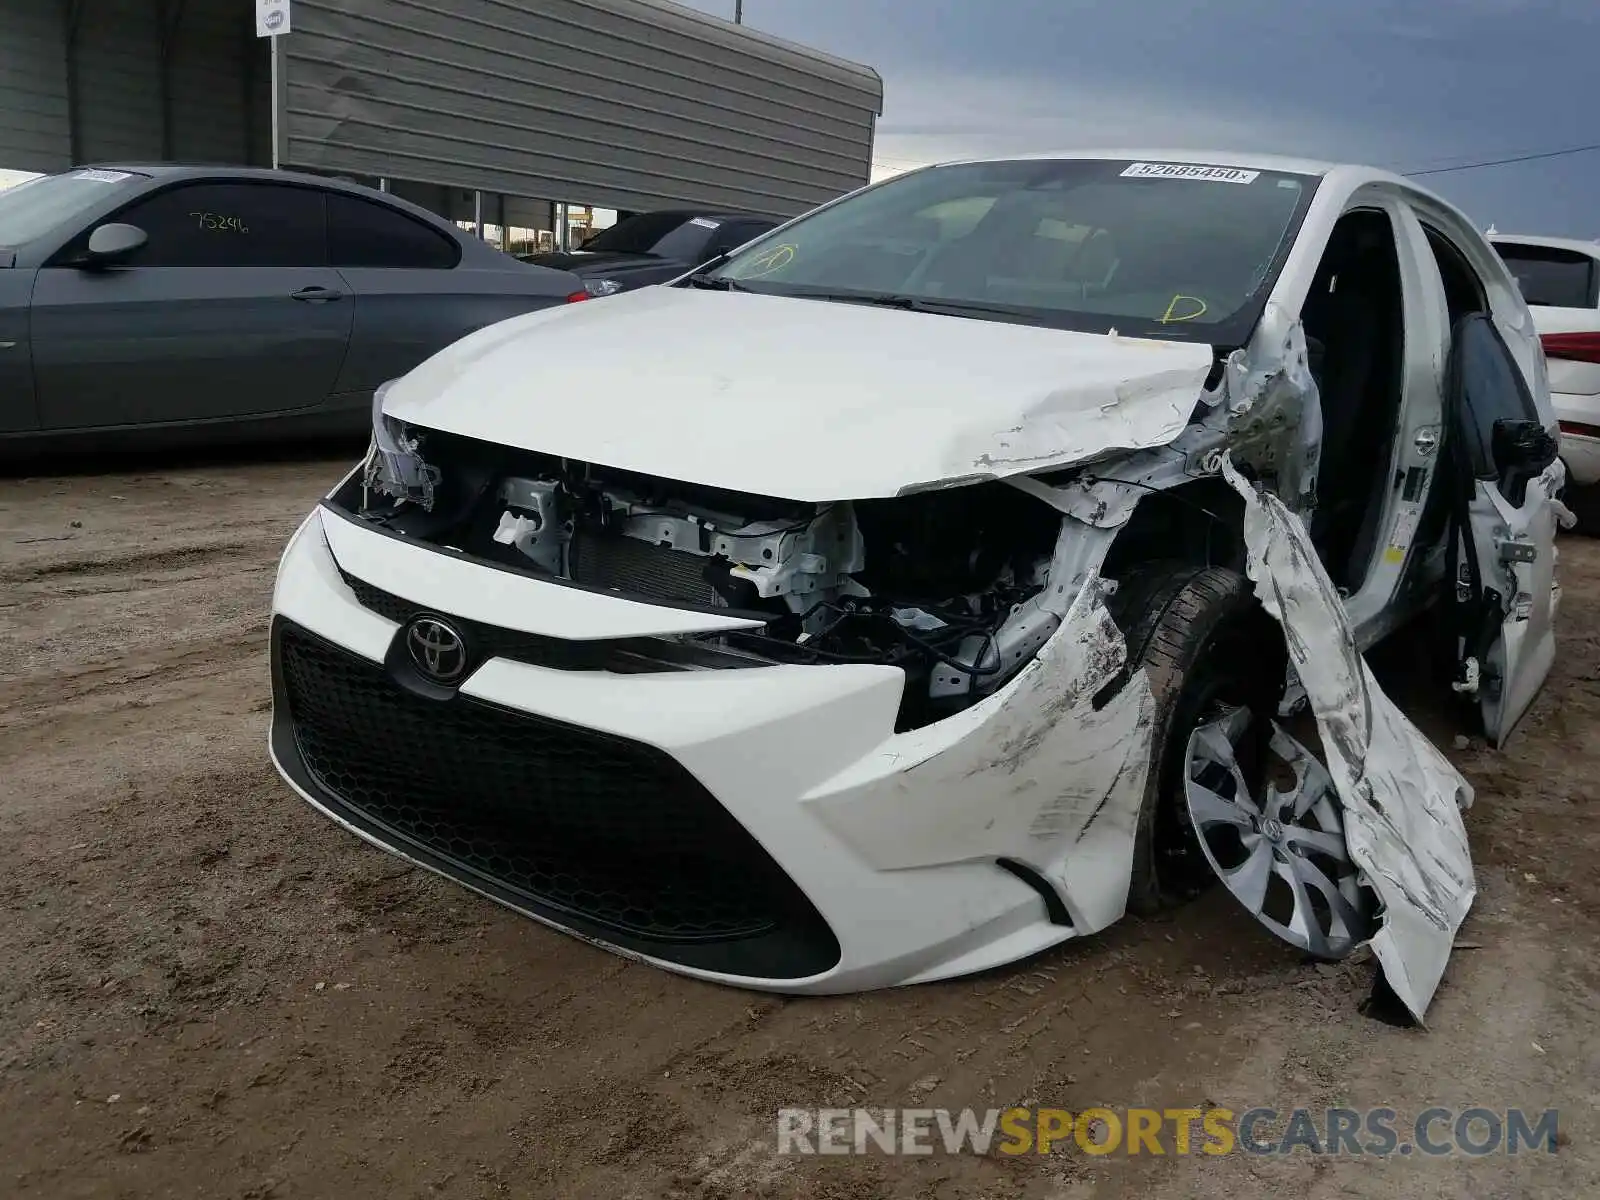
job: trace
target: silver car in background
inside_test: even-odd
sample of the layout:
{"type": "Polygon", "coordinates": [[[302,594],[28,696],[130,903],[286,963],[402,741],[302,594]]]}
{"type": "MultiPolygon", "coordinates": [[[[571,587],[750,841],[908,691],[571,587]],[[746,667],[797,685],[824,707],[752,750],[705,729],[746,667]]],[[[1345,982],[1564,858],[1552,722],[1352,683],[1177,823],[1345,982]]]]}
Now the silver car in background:
{"type": "Polygon", "coordinates": [[[108,164],[42,176],[0,193],[0,454],[36,451],[44,446],[215,441],[256,437],[367,434],[374,389],[476,329],[512,316],[587,297],[581,281],[567,272],[527,265],[414,205],[377,191],[323,177],[244,168],[108,164]]]}

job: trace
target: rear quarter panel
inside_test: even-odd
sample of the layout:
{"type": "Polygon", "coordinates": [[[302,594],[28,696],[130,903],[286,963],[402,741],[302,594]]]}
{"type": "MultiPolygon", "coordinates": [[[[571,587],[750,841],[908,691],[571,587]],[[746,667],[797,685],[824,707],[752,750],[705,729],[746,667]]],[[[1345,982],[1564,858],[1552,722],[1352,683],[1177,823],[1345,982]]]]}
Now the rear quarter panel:
{"type": "MultiPolygon", "coordinates": [[[[1551,392],[1583,397],[1600,396],[1600,363],[1583,362],[1550,357],[1547,361],[1551,392]]],[[[1579,333],[1600,333],[1600,308],[1536,306],[1531,309],[1540,334],[1579,333]]]]}

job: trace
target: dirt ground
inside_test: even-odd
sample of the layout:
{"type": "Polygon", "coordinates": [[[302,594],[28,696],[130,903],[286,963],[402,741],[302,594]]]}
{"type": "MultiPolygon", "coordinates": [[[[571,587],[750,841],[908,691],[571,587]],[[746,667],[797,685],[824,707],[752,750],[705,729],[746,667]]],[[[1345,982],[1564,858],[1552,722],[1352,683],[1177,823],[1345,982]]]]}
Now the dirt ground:
{"type": "Polygon", "coordinates": [[[22,1197],[699,1197],[1207,1198],[1288,1195],[1409,1199],[1600,1196],[1600,968],[1593,914],[1600,913],[1600,542],[1562,542],[1566,616],[1556,675],[1506,754],[1447,747],[1478,788],[1469,822],[1481,890],[1424,1031],[1395,1029],[1357,1013],[1373,979],[1371,963],[1309,966],[1218,897],[979,978],[861,997],[792,1001],[689,982],[563,937],[372,849],[299,802],[268,764],[265,639],[272,574],[286,536],[344,467],[339,461],[149,465],[141,472],[0,479],[0,1114],[0,1194],[22,1197]],[[778,1106],[1002,1106],[1024,1102],[1061,1106],[1354,1106],[1561,1109],[1557,1153],[1437,1158],[1090,1157],[1072,1148],[1045,1157],[805,1158],[775,1154],[778,1106]]]}

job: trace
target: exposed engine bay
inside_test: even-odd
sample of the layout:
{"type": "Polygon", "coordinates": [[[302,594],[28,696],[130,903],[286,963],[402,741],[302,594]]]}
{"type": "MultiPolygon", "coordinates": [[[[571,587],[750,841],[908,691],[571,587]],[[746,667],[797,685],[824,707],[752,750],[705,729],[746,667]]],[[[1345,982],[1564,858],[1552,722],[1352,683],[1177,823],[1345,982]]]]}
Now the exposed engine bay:
{"type": "Polygon", "coordinates": [[[898,666],[909,675],[899,725],[914,728],[959,710],[1001,686],[1035,656],[1061,621],[1043,605],[1062,516],[1039,500],[1000,482],[879,500],[807,504],[663,480],[431,431],[400,430],[391,426],[337,503],[392,531],[497,564],[648,602],[736,611],[763,620],[763,627],[700,639],[772,663],[872,663],[898,666]]]}

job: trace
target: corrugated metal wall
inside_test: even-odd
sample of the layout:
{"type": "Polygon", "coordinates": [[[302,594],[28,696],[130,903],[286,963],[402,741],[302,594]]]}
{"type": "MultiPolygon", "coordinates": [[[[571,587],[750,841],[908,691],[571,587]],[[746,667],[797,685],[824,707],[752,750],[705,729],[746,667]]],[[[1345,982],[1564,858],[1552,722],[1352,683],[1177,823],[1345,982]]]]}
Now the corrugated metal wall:
{"type": "Polygon", "coordinates": [[[31,171],[51,171],[70,165],[66,31],[63,7],[59,0],[5,0],[0,9],[0,168],[31,171]]]}
{"type": "Polygon", "coordinates": [[[882,87],[876,73],[659,0],[294,0],[293,33],[281,43],[285,110],[280,148],[284,165],[410,179],[627,209],[697,203],[789,215],[867,182],[882,87]]]}
{"type": "Polygon", "coordinates": [[[77,54],[79,161],[160,159],[162,138],[160,82],[161,24],[155,0],[89,0],[79,23],[77,54]]]}
{"type": "Polygon", "coordinates": [[[270,72],[267,43],[255,39],[251,0],[0,0],[0,169],[56,170],[77,162],[117,160],[177,160],[271,164],[270,72]]]}
{"type": "MultiPolygon", "coordinates": [[[[460,188],[507,196],[507,221],[545,227],[550,198],[634,210],[680,202],[790,215],[866,182],[882,86],[875,73],[658,0],[294,0],[292,33],[280,43],[284,101],[283,166],[437,186],[441,213],[461,208],[460,188]]],[[[172,160],[271,163],[270,43],[254,37],[252,0],[0,0],[0,168],[49,171],[87,160],[172,160]]]]}
{"type": "Polygon", "coordinates": [[[252,7],[208,0],[188,0],[171,49],[172,110],[174,115],[172,158],[197,161],[271,163],[270,62],[267,42],[255,38],[252,7]]]}
{"type": "Polygon", "coordinates": [[[77,38],[79,161],[176,159],[189,161],[270,163],[270,94],[266,48],[254,38],[252,6],[233,0],[84,0],[77,38]],[[164,132],[163,69],[168,83],[164,132]],[[251,137],[264,118],[269,129],[251,137]]]}

